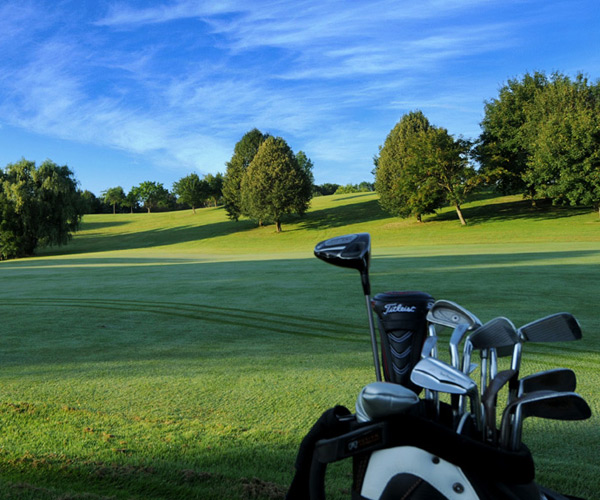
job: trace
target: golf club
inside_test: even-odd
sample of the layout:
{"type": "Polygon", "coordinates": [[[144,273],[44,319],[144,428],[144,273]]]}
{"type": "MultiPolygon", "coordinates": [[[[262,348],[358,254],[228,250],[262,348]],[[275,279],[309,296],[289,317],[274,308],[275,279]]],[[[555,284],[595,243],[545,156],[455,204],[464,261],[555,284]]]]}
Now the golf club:
{"type": "Polygon", "coordinates": [[[542,390],[552,390],[558,392],[571,392],[575,391],[577,383],[575,374],[571,369],[563,368],[558,368],[532,374],[522,378],[518,382],[517,397],[521,397],[525,394],[542,390]]]}
{"type": "Polygon", "coordinates": [[[381,382],[381,371],[373,315],[371,306],[369,272],[371,245],[370,235],[367,232],[336,237],[318,243],[315,248],[314,253],[317,258],[336,266],[350,268],[358,270],[360,274],[363,290],[365,296],[370,332],[374,364],[376,375],[376,380],[381,382]]]}
{"type": "Polygon", "coordinates": [[[428,312],[426,319],[431,323],[453,328],[461,324],[467,324],[470,331],[483,323],[471,312],[454,302],[446,300],[437,300],[428,312]]]}
{"type": "Polygon", "coordinates": [[[411,380],[414,384],[433,391],[451,394],[469,396],[471,403],[471,411],[475,418],[478,431],[482,431],[481,410],[479,391],[476,383],[461,371],[436,358],[426,357],[416,364],[411,374],[411,380]]]}
{"type": "Polygon", "coordinates": [[[521,441],[523,419],[532,416],[541,418],[559,420],[583,420],[591,417],[591,409],[585,400],[579,395],[573,392],[537,391],[525,395],[509,404],[505,409],[502,417],[500,442],[503,447],[511,451],[517,450],[521,441]]]}

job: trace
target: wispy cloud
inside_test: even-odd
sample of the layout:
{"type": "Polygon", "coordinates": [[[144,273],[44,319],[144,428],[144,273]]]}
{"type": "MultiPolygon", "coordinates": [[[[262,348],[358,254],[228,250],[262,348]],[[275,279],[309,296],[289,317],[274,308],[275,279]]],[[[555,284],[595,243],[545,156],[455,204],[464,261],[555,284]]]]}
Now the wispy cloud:
{"type": "Polygon", "coordinates": [[[147,161],[172,168],[222,169],[237,140],[253,126],[285,137],[297,149],[304,149],[322,171],[370,172],[372,156],[402,112],[417,108],[433,113],[436,124],[475,131],[484,99],[493,96],[480,92],[515,74],[513,67],[500,73],[492,62],[499,54],[510,60],[509,54],[524,43],[524,27],[538,20],[531,16],[526,20],[511,11],[524,8],[543,11],[546,21],[552,14],[541,0],[508,0],[509,6],[490,0],[409,0],[375,0],[368,2],[298,0],[220,1],[173,0],[142,3],[123,0],[89,8],[74,0],[53,3],[45,0],[6,1],[0,8],[0,122],[48,136],[125,151],[147,161]]]}

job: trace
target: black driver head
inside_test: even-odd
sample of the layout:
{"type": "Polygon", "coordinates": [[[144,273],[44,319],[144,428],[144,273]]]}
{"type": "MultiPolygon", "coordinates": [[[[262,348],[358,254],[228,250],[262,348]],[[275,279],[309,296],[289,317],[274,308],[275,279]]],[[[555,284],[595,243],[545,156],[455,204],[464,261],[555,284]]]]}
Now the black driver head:
{"type": "Polygon", "coordinates": [[[315,256],[324,261],[337,266],[355,269],[359,271],[361,275],[364,290],[366,295],[370,294],[370,290],[368,278],[368,272],[370,260],[371,244],[369,233],[359,233],[336,237],[323,241],[317,244],[314,251],[315,256]]]}

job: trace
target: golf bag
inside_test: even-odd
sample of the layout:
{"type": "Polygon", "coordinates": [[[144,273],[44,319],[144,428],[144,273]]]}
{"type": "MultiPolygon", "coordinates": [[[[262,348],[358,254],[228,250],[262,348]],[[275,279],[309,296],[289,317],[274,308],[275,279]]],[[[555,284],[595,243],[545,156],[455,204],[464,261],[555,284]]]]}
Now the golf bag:
{"type": "Polygon", "coordinates": [[[369,423],[358,423],[347,408],[338,406],[325,412],[302,441],[296,462],[296,474],[285,500],[325,500],[325,484],[327,464],[346,459],[353,459],[353,480],[350,499],[358,500],[576,500],[537,485],[534,481],[534,463],[530,452],[523,444],[518,451],[508,451],[485,443],[468,433],[459,434],[450,426],[442,422],[452,420],[451,409],[442,403],[440,421],[429,418],[434,410],[429,401],[423,400],[410,410],[369,423]]]}
{"type": "Polygon", "coordinates": [[[413,367],[419,360],[423,343],[427,335],[426,315],[435,300],[428,293],[414,291],[406,292],[387,292],[377,294],[372,301],[372,306],[377,316],[380,335],[384,377],[386,381],[402,385],[411,389],[418,393],[421,390],[410,381],[410,375],[413,367]]]}

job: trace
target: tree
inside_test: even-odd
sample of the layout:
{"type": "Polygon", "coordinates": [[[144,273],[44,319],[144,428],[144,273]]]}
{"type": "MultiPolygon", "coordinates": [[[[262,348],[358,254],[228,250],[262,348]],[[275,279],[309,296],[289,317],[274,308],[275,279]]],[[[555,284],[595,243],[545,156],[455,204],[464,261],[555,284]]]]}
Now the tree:
{"type": "Polygon", "coordinates": [[[166,206],[169,200],[169,191],[160,183],[149,181],[145,181],[135,188],[135,193],[139,200],[147,210],[148,214],[152,212],[150,211],[160,206],[166,206]]]}
{"type": "Polygon", "coordinates": [[[311,179],[307,171],[306,164],[301,168],[296,157],[284,139],[268,137],[260,146],[254,158],[247,168],[241,183],[242,203],[243,211],[252,218],[261,221],[273,221],[276,225],[277,232],[281,232],[281,222],[284,215],[292,213],[303,215],[308,208],[311,196],[311,179]]]}
{"type": "Polygon", "coordinates": [[[223,196],[223,175],[220,173],[213,175],[209,173],[204,178],[208,185],[208,197],[212,200],[215,207],[216,207],[223,196]]]}
{"type": "Polygon", "coordinates": [[[530,152],[527,168],[522,176],[530,192],[535,193],[535,197],[552,199],[553,204],[594,206],[599,209],[600,203],[600,84],[590,85],[581,74],[573,81],[561,74],[554,74],[544,91],[538,94],[533,103],[528,124],[531,139],[530,152]]]}
{"type": "Polygon", "coordinates": [[[340,185],[332,183],[326,183],[321,185],[315,185],[313,188],[313,195],[318,196],[324,196],[334,194],[340,185]]]}
{"type": "Polygon", "coordinates": [[[0,177],[1,186],[0,193],[0,209],[2,217],[0,221],[0,259],[5,259],[32,255],[38,246],[62,245],[68,242],[73,232],[77,230],[84,211],[84,202],[81,194],[77,189],[77,182],[67,166],[59,166],[48,159],[36,169],[35,163],[23,159],[19,162],[8,165],[0,177]]]}
{"type": "Polygon", "coordinates": [[[209,189],[208,182],[201,180],[195,172],[185,177],[174,183],[173,187],[173,191],[177,196],[179,201],[191,206],[195,215],[196,212],[196,207],[201,206],[209,195],[209,189]]]}
{"type": "Polygon", "coordinates": [[[421,112],[417,111],[405,115],[389,134],[379,156],[376,166],[376,188],[380,195],[380,202],[383,208],[392,214],[406,217],[415,214],[420,221],[423,214],[430,213],[448,202],[452,204],[462,225],[466,223],[461,207],[467,194],[477,183],[476,171],[468,164],[469,142],[462,139],[456,140],[444,128],[433,126],[421,112]]]}
{"type": "Polygon", "coordinates": [[[234,153],[230,161],[226,163],[227,169],[223,181],[222,192],[226,211],[229,218],[237,221],[242,214],[241,189],[241,184],[246,170],[252,161],[260,146],[268,136],[255,128],[245,134],[236,144],[234,148],[234,153]]]}
{"type": "Polygon", "coordinates": [[[485,117],[481,125],[483,130],[474,154],[481,164],[481,172],[505,191],[522,192],[526,197],[551,199],[553,203],[579,205],[600,205],[600,186],[598,182],[599,144],[600,84],[591,85],[583,75],[578,74],[574,80],[558,72],[554,73],[548,78],[545,74],[537,72],[532,75],[526,73],[521,80],[511,80],[500,90],[499,97],[487,104],[485,117]]]}
{"type": "Polygon", "coordinates": [[[134,209],[138,206],[140,199],[136,188],[132,186],[132,188],[127,194],[124,201],[122,201],[122,206],[125,207],[130,208],[130,213],[133,213],[134,209]]]}
{"type": "Polygon", "coordinates": [[[104,206],[102,200],[98,199],[94,194],[88,190],[83,190],[80,194],[83,203],[82,208],[84,214],[91,214],[102,213],[103,207],[104,206]]]}
{"type": "Polygon", "coordinates": [[[314,183],[314,177],[312,170],[314,165],[312,161],[301,149],[295,156],[296,161],[298,165],[298,171],[302,181],[300,190],[295,196],[298,204],[292,211],[302,216],[308,208],[312,195],[314,183]]]}
{"type": "Polygon", "coordinates": [[[122,205],[126,197],[123,189],[120,185],[116,187],[110,188],[102,192],[103,201],[113,207],[113,214],[116,214],[116,205],[122,205]]]}
{"type": "Polygon", "coordinates": [[[536,71],[533,75],[527,74],[521,80],[511,79],[500,89],[498,98],[485,103],[485,116],[481,123],[482,133],[477,144],[474,149],[474,155],[481,165],[480,173],[486,176],[489,183],[493,184],[503,193],[525,192],[526,186],[522,177],[526,170],[531,151],[529,145],[531,135],[527,132],[531,108],[536,96],[548,85],[548,80],[545,74],[536,71]]]}
{"type": "Polygon", "coordinates": [[[479,184],[479,179],[475,170],[468,162],[468,155],[471,149],[471,143],[462,139],[455,140],[446,129],[439,127],[433,127],[428,131],[420,134],[421,138],[418,144],[418,153],[421,163],[421,168],[427,177],[434,179],[438,187],[444,194],[444,201],[453,206],[462,225],[467,225],[463,214],[461,206],[464,202],[468,193],[479,184]]]}
{"type": "Polygon", "coordinates": [[[421,167],[421,160],[419,156],[420,140],[431,128],[430,123],[420,110],[405,114],[388,135],[384,144],[380,149],[375,171],[375,187],[380,197],[380,203],[383,209],[393,215],[404,217],[415,215],[420,222],[423,215],[434,212],[443,202],[444,194],[433,177],[427,176],[421,167]]]}

